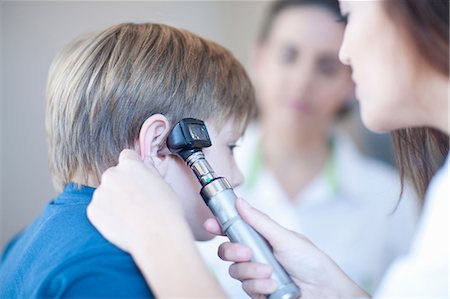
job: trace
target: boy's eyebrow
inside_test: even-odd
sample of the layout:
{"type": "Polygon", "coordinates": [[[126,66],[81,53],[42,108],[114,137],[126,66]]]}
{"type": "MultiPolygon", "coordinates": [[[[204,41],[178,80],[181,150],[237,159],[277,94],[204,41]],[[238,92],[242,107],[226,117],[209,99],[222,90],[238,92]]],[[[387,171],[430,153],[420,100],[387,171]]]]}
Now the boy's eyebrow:
{"type": "Polygon", "coordinates": [[[239,130],[238,134],[230,134],[230,139],[236,143],[244,137],[246,129],[245,128],[240,130],[239,130]]]}
{"type": "Polygon", "coordinates": [[[241,130],[237,131],[236,129],[235,131],[233,127],[231,128],[222,128],[221,132],[220,130],[219,133],[219,134],[222,138],[228,142],[231,141],[237,140],[242,137],[242,136],[244,132],[241,132],[241,130]]]}
{"type": "Polygon", "coordinates": [[[232,123],[235,125],[230,128],[229,129],[230,132],[236,140],[243,137],[243,136],[249,125],[249,122],[241,121],[236,122],[232,123]],[[237,132],[236,136],[234,136],[233,131],[237,132]],[[234,129],[236,130],[233,130],[234,129]]]}

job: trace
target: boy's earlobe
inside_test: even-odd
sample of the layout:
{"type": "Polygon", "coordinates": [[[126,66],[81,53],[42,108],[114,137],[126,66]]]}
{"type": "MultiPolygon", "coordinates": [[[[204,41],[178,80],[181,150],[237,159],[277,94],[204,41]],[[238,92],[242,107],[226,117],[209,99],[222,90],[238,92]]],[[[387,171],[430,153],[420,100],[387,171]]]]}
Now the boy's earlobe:
{"type": "Polygon", "coordinates": [[[152,160],[152,161],[156,168],[163,158],[164,154],[160,151],[166,146],[166,140],[171,128],[169,123],[167,119],[164,115],[159,114],[155,114],[146,119],[141,128],[139,136],[139,145],[141,157],[144,160],[152,160]]]}

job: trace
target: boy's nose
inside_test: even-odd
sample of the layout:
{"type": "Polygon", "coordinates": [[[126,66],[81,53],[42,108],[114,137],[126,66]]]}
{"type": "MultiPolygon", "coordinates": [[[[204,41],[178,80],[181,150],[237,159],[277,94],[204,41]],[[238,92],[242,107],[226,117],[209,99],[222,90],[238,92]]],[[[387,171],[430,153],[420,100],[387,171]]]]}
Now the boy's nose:
{"type": "Polygon", "coordinates": [[[244,177],[242,173],[238,167],[235,167],[234,173],[233,174],[232,179],[230,183],[231,184],[233,188],[235,188],[241,185],[244,181],[244,177]]]}

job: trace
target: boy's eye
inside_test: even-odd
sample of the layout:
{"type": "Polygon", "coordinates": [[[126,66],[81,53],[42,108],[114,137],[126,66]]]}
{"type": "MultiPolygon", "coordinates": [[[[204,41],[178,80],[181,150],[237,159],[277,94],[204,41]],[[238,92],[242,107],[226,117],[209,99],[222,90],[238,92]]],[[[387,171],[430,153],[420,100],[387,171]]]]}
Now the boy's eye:
{"type": "Polygon", "coordinates": [[[228,147],[232,155],[234,154],[234,149],[239,146],[236,144],[230,144],[232,145],[228,145],[228,147]]]}

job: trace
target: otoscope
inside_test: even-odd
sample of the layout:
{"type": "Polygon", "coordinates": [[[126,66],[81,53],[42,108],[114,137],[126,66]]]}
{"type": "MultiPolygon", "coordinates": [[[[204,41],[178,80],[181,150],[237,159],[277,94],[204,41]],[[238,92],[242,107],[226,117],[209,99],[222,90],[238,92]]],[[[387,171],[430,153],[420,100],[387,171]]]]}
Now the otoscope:
{"type": "Polygon", "coordinates": [[[200,194],[206,204],[210,209],[218,221],[222,230],[232,242],[244,244],[252,249],[253,253],[252,261],[271,265],[273,269],[271,278],[277,281],[278,285],[278,289],[273,293],[269,295],[268,299],[290,299],[299,298],[301,294],[300,290],[275,258],[266,241],[249,225],[241,218],[235,206],[235,202],[237,198],[232,187],[226,178],[217,176],[205,158],[201,149],[212,145],[206,126],[203,121],[192,118],[185,118],[176,124],[168,136],[167,143],[168,148],[171,152],[180,156],[192,170],[198,179],[202,187],[200,194]]]}

